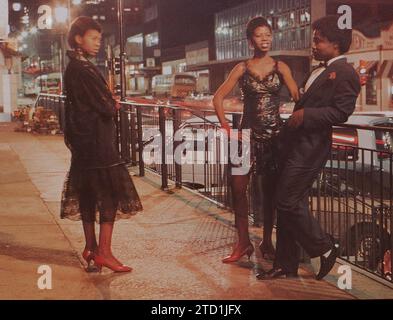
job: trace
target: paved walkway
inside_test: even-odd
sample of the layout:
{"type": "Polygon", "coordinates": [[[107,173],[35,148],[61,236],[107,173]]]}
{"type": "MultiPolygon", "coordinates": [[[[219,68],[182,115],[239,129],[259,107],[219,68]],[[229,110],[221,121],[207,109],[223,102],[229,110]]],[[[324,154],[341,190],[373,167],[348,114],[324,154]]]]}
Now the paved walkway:
{"type": "MultiPolygon", "coordinates": [[[[134,176],[134,181],[142,199],[145,210],[131,219],[119,221],[115,227],[113,246],[115,254],[125,263],[134,267],[133,273],[118,275],[105,268],[101,274],[88,274],[82,269],[80,253],[85,245],[81,223],[59,219],[59,208],[60,194],[64,177],[69,164],[69,152],[65,147],[61,136],[43,136],[13,132],[11,124],[0,124],[0,299],[354,299],[353,294],[336,288],[333,276],[329,281],[315,281],[312,273],[302,270],[300,279],[263,282],[255,280],[255,273],[259,267],[269,268],[270,264],[254,254],[250,262],[245,260],[233,265],[224,265],[219,260],[230,251],[235,239],[232,214],[218,208],[207,200],[185,190],[173,189],[171,194],[160,190],[160,179],[152,173],[143,178],[134,176]],[[49,265],[52,270],[52,290],[39,290],[36,282],[40,276],[37,272],[40,265],[49,265]]],[[[358,291],[358,296],[366,298],[387,297],[393,290],[379,286],[369,292],[358,291]]],[[[261,229],[251,229],[257,236],[261,236],[261,229]]]]}

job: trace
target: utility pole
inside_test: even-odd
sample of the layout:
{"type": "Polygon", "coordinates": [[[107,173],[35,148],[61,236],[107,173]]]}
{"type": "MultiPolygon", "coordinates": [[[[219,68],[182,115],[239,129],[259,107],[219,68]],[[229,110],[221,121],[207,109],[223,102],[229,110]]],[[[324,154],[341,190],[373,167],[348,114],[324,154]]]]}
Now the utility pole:
{"type": "Polygon", "coordinates": [[[117,0],[118,17],[119,27],[119,33],[120,55],[120,93],[121,101],[124,101],[126,97],[126,87],[125,66],[125,55],[126,55],[125,51],[124,30],[124,0],[117,0]]]}
{"type": "MultiPolygon", "coordinates": [[[[124,0],[117,0],[117,9],[119,29],[119,40],[120,54],[119,58],[120,66],[120,101],[126,101],[126,88],[125,65],[125,53],[124,30],[124,0]]],[[[117,144],[122,160],[123,158],[128,164],[130,160],[129,149],[129,134],[128,115],[122,106],[117,112],[117,117],[116,115],[117,123],[117,144]]]]}

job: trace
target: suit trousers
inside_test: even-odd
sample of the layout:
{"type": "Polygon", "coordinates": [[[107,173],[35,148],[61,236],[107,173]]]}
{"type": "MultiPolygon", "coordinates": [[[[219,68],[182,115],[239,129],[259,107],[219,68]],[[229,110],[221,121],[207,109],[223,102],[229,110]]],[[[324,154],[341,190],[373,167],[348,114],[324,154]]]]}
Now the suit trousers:
{"type": "Polygon", "coordinates": [[[277,186],[277,231],[276,258],[274,266],[279,267],[288,272],[297,272],[300,252],[298,245],[302,246],[303,248],[311,258],[317,257],[330,250],[333,246],[329,237],[322,229],[318,222],[309,210],[309,195],[313,184],[322,168],[325,166],[328,156],[328,149],[325,155],[320,155],[313,165],[306,165],[300,162],[297,156],[292,157],[290,156],[281,163],[282,167],[280,177],[277,186]]]}

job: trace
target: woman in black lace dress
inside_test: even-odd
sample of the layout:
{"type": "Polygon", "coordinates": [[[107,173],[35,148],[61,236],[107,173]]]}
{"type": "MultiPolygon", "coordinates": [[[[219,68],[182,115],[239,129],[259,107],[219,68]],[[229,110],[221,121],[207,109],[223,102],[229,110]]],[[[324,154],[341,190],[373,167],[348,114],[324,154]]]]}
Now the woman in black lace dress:
{"type": "Polygon", "coordinates": [[[127,169],[121,160],[116,148],[114,116],[116,111],[116,103],[102,74],[89,59],[97,54],[100,47],[101,37],[101,26],[90,17],[79,17],[72,24],[68,38],[69,45],[73,50],[67,52],[70,60],[65,72],[64,77],[66,99],[65,116],[65,142],[72,154],[71,165],[64,184],[61,206],[61,217],[76,220],[82,220],[86,242],[85,250],[82,255],[88,265],[88,271],[92,271],[93,266],[100,268],[104,265],[116,272],[128,272],[132,270],[129,266],[125,266],[114,257],[111,250],[111,243],[114,221],[119,218],[128,218],[143,209],[137,192],[127,169]],[[100,224],[99,245],[96,240],[95,226],[97,220],[100,224]]]}
{"type": "MultiPolygon", "coordinates": [[[[298,100],[298,89],[288,66],[281,61],[275,60],[268,55],[272,41],[272,29],[263,16],[251,19],[247,26],[247,37],[254,50],[254,57],[235,66],[226,80],[217,91],[214,97],[213,102],[222,127],[231,137],[231,130],[224,115],[223,100],[238,83],[242,93],[244,108],[240,129],[250,129],[251,150],[251,170],[255,170],[262,175],[262,197],[264,220],[263,240],[259,246],[263,257],[267,255],[271,260],[274,256],[275,252],[271,239],[273,227],[274,211],[275,183],[278,173],[277,159],[278,155],[278,136],[282,123],[279,112],[280,99],[279,94],[281,87],[285,84],[294,100],[298,100]]],[[[249,182],[249,174],[237,175],[231,174],[231,184],[235,216],[235,223],[238,234],[238,241],[232,253],[221,261],[225,263],[238,261],[242,256],[246,255],[250,257],[254,250],[249,238],[248,225],[248,212],[247,189],[249,182]]]]}

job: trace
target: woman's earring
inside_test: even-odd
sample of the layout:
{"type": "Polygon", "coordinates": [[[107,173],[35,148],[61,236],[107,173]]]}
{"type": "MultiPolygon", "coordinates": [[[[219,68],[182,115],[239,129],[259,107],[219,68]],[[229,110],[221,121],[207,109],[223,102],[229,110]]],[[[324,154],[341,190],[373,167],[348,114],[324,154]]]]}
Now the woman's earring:
{"type": "Polygon", "coordinates": [[[75,50],[78,56],[83,56],[83,52],[81,48],[79,47],[77,47],[76,50],[75,50]]]}
{"type": "Polygon", "coordinates": [[[249,51],[254,51],[255,48],[251,41],[248,42],[249,51]]]}

